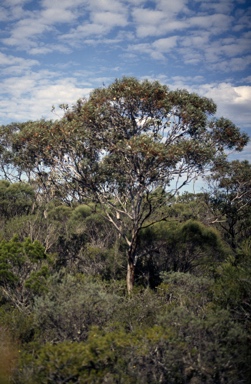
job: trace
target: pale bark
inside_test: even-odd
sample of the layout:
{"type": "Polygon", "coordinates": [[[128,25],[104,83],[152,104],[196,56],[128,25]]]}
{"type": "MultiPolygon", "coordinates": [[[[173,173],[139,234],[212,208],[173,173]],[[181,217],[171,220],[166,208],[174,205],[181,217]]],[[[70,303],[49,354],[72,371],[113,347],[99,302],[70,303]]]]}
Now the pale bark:
{"type": "Polygon", "coordinates": [[[132,240],[130,241],[130,245],[128,250],[127,257],[128,262],[127,263],[127,275],[126,279],[127,283],[127,290],[129,295],[131,294],[134,286],[135,263],[135,260],[137,244],[138,237],[137,232],[133,230],[132,233],[132,240]]]}
{"type": "Polygon", "coordinates": [[[130,260],[128,260],[127,269],[127,279],[126,277],[127,285],[127,290],[129,295],[131,294],[134,286],[134,274],[135,268],[134,263],[130,260]]]}

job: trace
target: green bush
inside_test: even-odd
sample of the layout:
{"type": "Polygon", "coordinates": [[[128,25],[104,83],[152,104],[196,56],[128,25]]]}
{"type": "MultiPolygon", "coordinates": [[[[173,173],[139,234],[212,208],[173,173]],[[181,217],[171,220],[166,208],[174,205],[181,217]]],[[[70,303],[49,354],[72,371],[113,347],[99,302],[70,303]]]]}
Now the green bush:
{"type": "Polygon", "coordinates": [[[68,274],[62,277],[59,275],[54,275],[48,280],[47,285],[48,292],[41,296],[36,298],[33,312],[35,320],[36,327],[40,329],[41,337],[43,342],[80,341],[86,339],[91,326],[96,325],[103,325],[109,321],[118,302],[119,298],[116,294],[108,293],[102,283],[81,275],[77,276],[72,276],[68,274]]]}
{"type": "Polygon", "coordinates": [[[23,241],[18,241],[18,237],[15,237],[9,241],[4,240],[0,242],[0,291],[3,298],[19,309],[26,308],[31,306],[35,295],[39,295],[46,290],[46,281],[50,272],[50,264],[54,261],[46,254],[45,249],[39,241],[31,241],[31,239],[27,238],[23,241]]]}

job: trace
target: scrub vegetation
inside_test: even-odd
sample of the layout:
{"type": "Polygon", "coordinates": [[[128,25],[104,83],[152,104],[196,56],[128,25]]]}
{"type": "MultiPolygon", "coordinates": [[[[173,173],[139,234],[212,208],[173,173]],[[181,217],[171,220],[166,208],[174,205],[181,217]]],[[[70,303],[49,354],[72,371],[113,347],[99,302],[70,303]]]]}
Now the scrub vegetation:
{"type": "Polygon", "coordinates": [[[107,87],[94,90],[87,100],[79,100],[74,106],[61,105],[65,115],[58,121],[29,121],[0,127],[0,155],[1,163],[0,198],[0,344],[1,351],[0,383],[29,384],[98,383],[249,384],[251,379],[250,329],[251,265],[251,166],[248,161],[227,161],[226,151],[241,151],[249,139],[228,118],[215,119],[216,106],[212,100],[182,90],[172,91],[158,82],[140,81],[134,78],[122,78],[107,87]],[[183,188],[199,176],[205,177],[205,193],[185,193],[183,188]]]}

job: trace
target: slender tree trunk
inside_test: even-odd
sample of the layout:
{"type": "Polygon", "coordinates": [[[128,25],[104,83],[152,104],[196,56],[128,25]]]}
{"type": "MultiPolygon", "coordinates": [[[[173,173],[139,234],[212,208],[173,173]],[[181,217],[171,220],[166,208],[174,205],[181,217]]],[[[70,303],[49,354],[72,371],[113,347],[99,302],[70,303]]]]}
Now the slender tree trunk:
{"type": "Polygon", "coordinates": [[[134,232],[134,236],[132,236],[132,240],[129,247],[128,252],[128,256],[127,261],[128,259],[127,266],[127,275],[126,279],[127,283],[127,290],[129,295],[131,294],[134,286],[134,282],[135,266],[135,260],[137,244],[138,236],[134,232]]]}
{"type": "Polygon", "coordinates": [[[127,290],[129,295],[131,294],[134,286],[134,278],[135,266],[133,261],[132,258],[128,258],[127,269],[127,279],[126,277],[127,285],[127,290]]]}

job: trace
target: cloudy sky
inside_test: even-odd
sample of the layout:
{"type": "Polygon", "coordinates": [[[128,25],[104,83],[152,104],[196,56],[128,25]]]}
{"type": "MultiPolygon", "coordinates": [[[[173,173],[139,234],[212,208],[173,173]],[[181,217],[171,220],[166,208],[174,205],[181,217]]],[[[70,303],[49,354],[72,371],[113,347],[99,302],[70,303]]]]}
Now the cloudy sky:
{"type": "MultiPolygon", "coordinates": [[[[87,96],[91,89],[110,84],[114,79],[124,76],[134,76],[138,78],[156,79],[172,88],[184,88],[212,98],[218,105],[218,115],[229,118],[251,136],[251,9],[250,0],[157,0],[153,1],[135,0],[0,0],[0,124],[44,118],[54,119],[56,115],[51,112],[52,105],[57,106],[61,103],[73,104],[80,97],[87,96]]],[[[251,160],[251,143],[237,158],[251,160]]]]}

